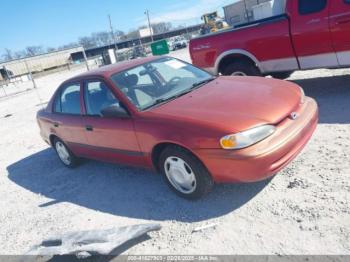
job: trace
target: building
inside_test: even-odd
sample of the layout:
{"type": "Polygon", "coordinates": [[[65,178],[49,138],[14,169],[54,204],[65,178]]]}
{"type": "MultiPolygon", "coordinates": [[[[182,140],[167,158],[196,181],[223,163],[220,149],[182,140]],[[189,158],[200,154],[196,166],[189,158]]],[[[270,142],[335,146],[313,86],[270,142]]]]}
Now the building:
{"type": "Polygon", "coordinates": [[[234,3],[223,7],[225,16],[225,19],[230,26],[234,26],[250,22],[271,16],[280,14],[284,12],[284,8],[285,6],[286,0],[241,0],[234,3]]]}
{"type": "Polygon", "coordinates": [[[54,69],[68,65],[72,62],[71,53],[82,52],[83,48],[81,47],[75,47],[77,48],[72,48],[53,52],[39,55],[30,57],[23,58],[0,63],[0,80],[6,80],[10,78],[25,76],[29,73],[29,69],[33,73],[37,73],[54,69]]]}
{"type": "MultiPolygon", "coordinates": [[[[112,61],[109,50],[114,50],[117,46],[117,56],[121,57],[120,53],[125,49],[132,48],[141,44],[146,46],[151,44],[152,40],[151,36],[143,36],[143,37],[121,41],[114,44],[87,49],[85,51],[88,60],[102,58],[104,64],[108,64],[112,63],[112,61]]],[[[202,23],[197,25],[190,26],[183,28],[179,28],[163,33],[153,35],[153,40],[157,41],[183,35],[197,34],[202,26],[202,23]]],[[[73,62],[81,62],[84,60],[83,51],[77,51],[71,55],[73,62]]]]}
{"type": "MultiPolygon", "coordinates": [[[[0,81],[11,79],[24,81],[28,79],[29,70],[34,74],[65,66],[69,66],[71,64],[78,64],[85,63],[84,51],[82,47],[68,49],[54,52],[26,58],[9,61],[0,64],[0,81]]],[[[97,65],[115,63],[115,59],[111,55],[116,46],[117,48],[117,53],[123,49],[132,48],[141,44],[147,45],[152,42],[152,38],[149,33],[144,36],[137,38],[118,42],[114,44],[92,48],[85,51],[85,55],[87,56],[87,63],[92,66],[97,65]]],[[[198,33],[202,25],[202,24],[179,28],[163,33],[153,35],[153,40],[156,41],[176,36],[194,34],[198,33]]]]}

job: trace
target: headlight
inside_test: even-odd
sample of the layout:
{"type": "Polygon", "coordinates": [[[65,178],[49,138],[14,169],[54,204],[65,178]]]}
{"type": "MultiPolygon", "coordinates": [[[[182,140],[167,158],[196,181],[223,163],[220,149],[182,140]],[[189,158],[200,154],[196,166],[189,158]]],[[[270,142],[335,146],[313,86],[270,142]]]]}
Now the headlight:
{"type": "Polygon", "coordinates": [[[299,85],[299,87],[301,94],[301,103],[302,105],[305,101],[305,93],[303,89],[303,87],[302,89],[299,85]]]}
{"type": "Polygon", "coordinates": [[[222,138],[221,137],[220,143],[223,149],[240,149],[248,147],[258,142],[263,140],[268,137],[274,133],[276,129],[275,126],[269,125],[266,125],[262,126],[247,130],[239,133],[228,135],[222,138]]]}

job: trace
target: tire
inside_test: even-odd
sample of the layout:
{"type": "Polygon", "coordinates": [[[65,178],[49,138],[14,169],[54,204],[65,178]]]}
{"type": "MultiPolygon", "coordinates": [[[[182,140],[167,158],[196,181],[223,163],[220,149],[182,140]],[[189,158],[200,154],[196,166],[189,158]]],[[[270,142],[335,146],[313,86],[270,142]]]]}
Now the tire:
{"type": "Polygon", "coordinates": [[[193,200],[199,199],[211,191],[214,185],[214,182],[210,174],[204,165],[192,154],[183,148],[176,146],[170,146],[165,148],[160,155],[158,162],[159,168],[169,187],[178,195],[186,199],[193,200]],[[181,180],[187,186],[180,186],[175,177],[185,178],[181,180]],[[183,181],[188,179],[188,181],[183,181]]]}
{"type": "Polygon", "coordinates": [[[290,71],[288,72],[281,72],[273,73],[270,75],[274,78],[283,80],[289,78],[293,72],[294,71],[290,71]]]}
{"type": "Polygon", "coordinates": [[[55,138],[54,141],[53,146],[58,156],[58,157],[63,164],[65,166],[69,168],[75,168],[79,163],[79,159],[75,156],[61,139],[57,138],[55,138]],[[65,154],[67,154],[66,156],[66,160],[65,158],[65,154]],[[61,153],[64,152],[65,150],[65,153],[61,153]]]}
{"type": "Polygon", "coordinates": [[[249,62],[243,61],[237,61],[229,64],[225,67],[223,71],[223,75],[230,76],[261,76],[261,73],[259,69],[253,64],[249,62]]]}

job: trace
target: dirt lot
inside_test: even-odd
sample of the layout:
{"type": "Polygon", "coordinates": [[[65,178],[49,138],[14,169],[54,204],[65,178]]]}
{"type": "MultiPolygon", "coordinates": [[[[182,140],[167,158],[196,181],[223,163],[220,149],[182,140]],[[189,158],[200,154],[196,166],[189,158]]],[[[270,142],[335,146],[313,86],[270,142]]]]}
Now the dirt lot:
{"type": "MultiPolygon", "coordinates": [[[[160,177],[150,171],[92,161],[87,161],[77,169],[71,170],[64,168],[52,150],[41,140],[35,118],[36,111],[41,107],[41,103],[47,101],[59,83],[76,72],[66,72],[44,77],[38,80],[39,90],[26,92],[0,101],[0,225],[0,254],[23,254],[33,245],[49,236],[74,230],[101,229],[141,223],[160,222],[163,230],[149,234],[151,238],[125,251],[129,254],[350,254],[350,70],[342,70],[317,70],[294,73],[290,79],[300,84],[308,95],[316,99],[320,108],[320,120],[316,133],[302,153],[285,169],[272,179],[264,182],[244,185],[218,185],[210,195],[198,202],[189,202],[175,196],[167,187],[160,177]],[[217,222],[217,227],[194,233],[193,228],[217,222]]],[[[188,60],[187,50],[180,50],[173,55],[188,60]]]]}

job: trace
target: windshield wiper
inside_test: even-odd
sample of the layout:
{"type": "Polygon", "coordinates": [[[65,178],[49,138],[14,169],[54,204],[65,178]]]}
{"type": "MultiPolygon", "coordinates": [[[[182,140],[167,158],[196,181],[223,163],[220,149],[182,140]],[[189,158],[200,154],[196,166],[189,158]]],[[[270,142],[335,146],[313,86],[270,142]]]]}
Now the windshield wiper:
{"type": "Polygon", "coordinates": [[[211,77],[211,78],[206,79],[195,83],[193,84],[191,89],[199,87],[203,85],[216,79],[215,77],[211,77]]]}
{"type": "Polygon", "coordinates": [[[186,90],[185,91],[180,93],[173,96],[163,98],[159,98],[153,101],[155,102],[153,103],[142,110],[146,110],[157,105],[159,105],[171,100],[173,100],[188,93],[192,91],[192,88],[186,90]]]}
{"type": "Polygon", "coordinates": [[[188,93],[192,91],[192,89],[188,89],[184,91],[179,93],[180,94],[177,94],[173,96],[163,98],[159,98],[155,100],[155,104],[163,103],[168,101],[171,100],[175,99],[188,93]]]}

